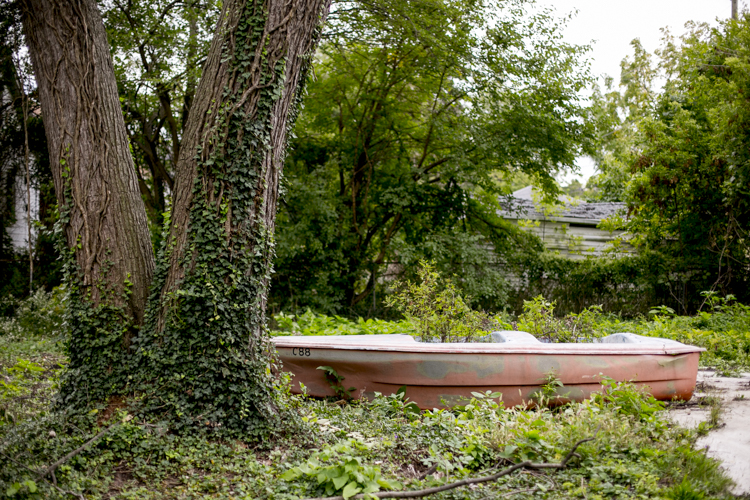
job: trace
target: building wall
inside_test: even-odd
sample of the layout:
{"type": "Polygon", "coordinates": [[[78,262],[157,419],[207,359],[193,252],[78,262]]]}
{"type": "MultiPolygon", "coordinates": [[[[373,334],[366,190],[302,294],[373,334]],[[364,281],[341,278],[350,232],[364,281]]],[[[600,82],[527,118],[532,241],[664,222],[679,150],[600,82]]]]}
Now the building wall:
{"type": "MultiPolygon", "coordinates": [[[[27,251],[28,247],[28,223],[26,179],[22,172],[16,177],[15,192],[15,223],[6,229],[12,241],[13,248],[17,251],[27,251]]],[[[33,185],[30,191],[31,197],[31,216],[32,222],[38,220],[39,206],[39,194],[37,189],[33,185]]],[[[32,224],[32,239],[35,237],[36,229],[32,224]]]]}
{"type": "MultiPolygon", "coordinates": [[[[599,229],[595,225],[553,220],[525,220],[521,219],[515,221],[521,228],[539,236],[547,249],[573,259],[582,259],[588,256],[601,255],[617,237],[622,235],[624,231],[617,231],[611,232],[599,229]]],[[[618,253],[633,253],[634,249],[630,245],[624,244],[618,249],[618,253]]]]}

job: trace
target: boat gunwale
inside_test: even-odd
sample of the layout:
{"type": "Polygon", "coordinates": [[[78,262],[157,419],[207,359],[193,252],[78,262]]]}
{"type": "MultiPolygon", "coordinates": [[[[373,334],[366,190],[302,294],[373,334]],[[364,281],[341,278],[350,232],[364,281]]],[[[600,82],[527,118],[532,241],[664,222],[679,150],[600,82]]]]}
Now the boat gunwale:
{"type": "Polygon", "coordinates": [[[436,354],[543,354],[556,355],[564,354],[577,355],[679,355],[707,351],[703,348],[674,342],[633,344],[565,343],[518,344],[514,343],[447,343],[387,342],[381,341],[356,343],[349,340],[345,343],[338,343],[334,341],[324,342],[319,335],[313,340],[307,336],[285,336],[281,337],[271,337],[271,341],[275,344],[276,348],[290,348],[300,347],[325,350],[370,351],[436,354]]]}

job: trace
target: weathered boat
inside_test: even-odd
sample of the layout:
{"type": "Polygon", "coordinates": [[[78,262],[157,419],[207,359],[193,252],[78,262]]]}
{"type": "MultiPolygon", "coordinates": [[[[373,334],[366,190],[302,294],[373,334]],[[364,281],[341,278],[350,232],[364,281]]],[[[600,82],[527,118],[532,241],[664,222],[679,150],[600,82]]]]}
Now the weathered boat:
{"type": "Polygon", "coordinates": [[[344,380],[340,383],[345,389],[354,388],[351,394],[354,398],[372,398],[376,393],[393,394],[406,385],[406,396],[423,409],[441,408],[466,402],[473,392],[500,392],[506,407],[529,404],[537,396],[541,387],[552,374],[564,385],[557,389],[557,401],[580,401],[601,390],[601,377],[609,377],[617,381],[631,381],[645,388],[659,400],[690,400],[695,387],[700,353],[704,349],[665,339],[643,337],[632,334],[613,334],[594,343],[542,343],[530,335],[520,332],[493,332],[494,343],[421,343],[406,335],[318,336],[293,336],[272,338],[283,364],[283,368],[293,374],[293,391],[300,394],[302,382],[308,395],[322,397],[336,394],[321,366],[329,366],[344,380]]]}

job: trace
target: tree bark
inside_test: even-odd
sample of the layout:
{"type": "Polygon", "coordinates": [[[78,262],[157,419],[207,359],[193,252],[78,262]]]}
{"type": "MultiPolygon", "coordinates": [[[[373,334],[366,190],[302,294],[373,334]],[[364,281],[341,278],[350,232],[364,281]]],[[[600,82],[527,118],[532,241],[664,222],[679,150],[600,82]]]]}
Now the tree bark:
{"type": "MultiPolygon", "coordinates": [[[[281,95],[274,100],[272,111],[263,115],[267,123],[258,124],[270,131],[265,147],[250,146],[262,159],[253,175],[263,181],[252,187],[257,191],[256,202],[247,213],[238,215],[226,225],[230,236],[235,226],[247,231],[248,217],[252,224],[262,224],[273,231],[278,191],[278,185],[286,149],[290,113],[297,114],[294,108],[300,76],[305,71],[304,64],[316,43],[315,33],[321,21],[321,15],[326,13],[331,0],[273,0],[259,1],[231,0],[224,3],[222,12],[185,129],[176,176],[169,239],[174,249],[170,255],[169,270],[161,295],[166,298],[195,266],[195,261],[182,262],[190,236],[190,211],[193,204],[195,181],[200,175],[206,189],[201,192],[213,204],[221,189],[234,190],[242,188],[226,182],[214,187],[215,175],[199,170],[199,166],[217,155],[228,162],[226,141],[232,120],[257,120],[258,104],[272,84],[282,84],[281,95]],[[237,74],[235,49],[239,24],[252,14],[245,13],[250,7],[268,12],[261,43],[257,44],[251,67],[252,79],[248,81],[237,74]],[[220,109],[228,103],[232,104],[231,116],[220,116],[220,109]],[[237,102],[223,94],[227,89],[242,102],[237,102]],[[272,56],[266,61],[261,61],[260,51],[265,51],[272,56]],[[283,72],[274,66],[285,59],[283,72]],[[269,83],[260,80],[268,74],[273,75],[269,83]]],[[[241,141],[253,142],[239,131],[233,130],[241,141]]],[[[163,312],[159,319],[162,327],[165,318],[163,312]]]]}
{"type": "Polygon", "coordinates": [[[70,270],[68,283],[73,294],[71,305],[73,312],[69,350],[71,372],[77,374],[67,380],[82,389],[78,394],[82,399],[97,398],[94,388],[113,385],[104,380],[123,369],[122,360],[133,332],[142,324],[154,267],[154,261],[144,205],[141,198],[118,95],[115,77],[104,27],[95,0],[21,0],[22,19],[36,78],[63,233],[76,263],[70,270]],[[105,308],[114,324],[106,326],[94,317],[105,308]]]}
{"type": "Polygon", "coordinates": [[[142,323],[149,288],[153,274],[154,262],[146,216],[131,156],[105,30],[94,0],[55,1],[51,0],[24,0],[22,4],[24,27],[36,76],[58,203],[61,208],[69,211],[65,234],[69,247],[75,250],[75,259],[92,305],[111,300],[124,307],[137,326],[142,323]],[[126,282],[132,283],[126,296],[126,282]]]}
{"type": "Polygon", "coordinates": [[[172,413],[182,413],[185,423],[220,424],[232,430],[252,431],[277,416],[265,328],[265,311],[273,251],[273,234],[279,186],[288,133],[295,116],[303,81],[319,35],[319,27],[328,9],[329,0],[226,0],[224,4],[186,125],[177,166],[169,233],[159,259],[153,299],[147,320],[148,335],[138,339],[144,372],[159,376],[150,383],[159,387],[158,395],[149,402],[172,413]]]}
{"type": "Polygon", "coordinates": [[[116,306],[102,309],[105,318],[91,317],[78,305],[68,352],[71,357],[67,392],[63,390],[63,401],[76,395],[89,401],[117,393],[127,385],[141,395],[142,411],[158,411],[185,425],[207,425],[231,432],[260,436],[281,429],[265,328],[265,308],[273,251],[273,232],[280,177],[288,136],[301,96],[301,90],[330,0],[226,0],[186,124],[177,166],[169,232],[162,247],[143,326],[132,344],[133,358],[111,355],[113,338],[119,340],[116,322],[121,310],[136,325],[140,325],[152,264],[146,216],[129,148],[103,25],[94,0],[22,0],[25,25],[38,83],[65,232],[81,275],[74,288],[93,305],[116,306]],[[100,331],[108,335],[105,349],[95,336],[100,331]]]}

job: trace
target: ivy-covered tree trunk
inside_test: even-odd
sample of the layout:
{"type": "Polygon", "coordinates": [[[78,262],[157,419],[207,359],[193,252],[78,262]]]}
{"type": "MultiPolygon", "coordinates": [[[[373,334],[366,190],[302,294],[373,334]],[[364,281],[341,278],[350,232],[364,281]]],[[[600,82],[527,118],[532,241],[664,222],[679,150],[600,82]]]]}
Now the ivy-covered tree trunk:
{"type": "Polygon", "coordinates": [[[143,399],[153,407],[180,416],[185,425],[221,426],[229,432],[265,434],[277,413],[265,327],[265,307],[273,254],[273,233],[280,176],[288,133],[296,111],[305,74],[310,63],[322,20],[327,12],[329,0],[228,0],[223,3],[222,12],[185,129],[177,169],[169,233],[157,266],[156,284],[145,332],[138,341],[144,385],[156,389],[143,399]]]}
{"type": "Polygon", "coordinates": [[[122,385],[125,377],[124,358],[131,337],[143,321],[149,289],[153,277],[154,261],[146,215],[131,156],[105,31],[95,0],[21,0],[24,28],[35,72],[60,214],[60,225],[71,254],[67,269],[71,295],[71,335],[68,348],[71,363],[61,391],[66,402],[82,402],[102,399],[122,385]]]}

